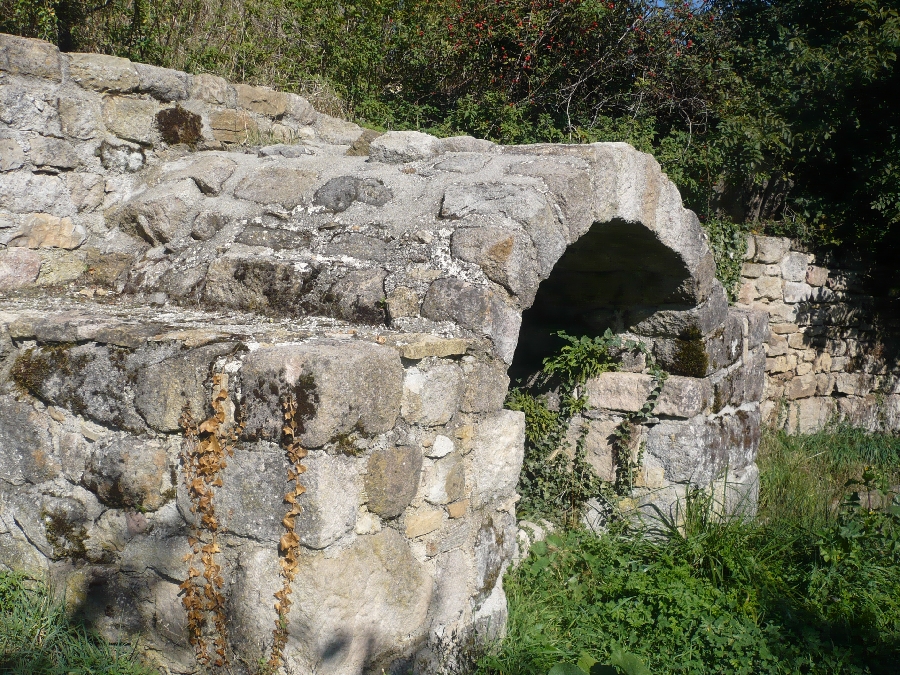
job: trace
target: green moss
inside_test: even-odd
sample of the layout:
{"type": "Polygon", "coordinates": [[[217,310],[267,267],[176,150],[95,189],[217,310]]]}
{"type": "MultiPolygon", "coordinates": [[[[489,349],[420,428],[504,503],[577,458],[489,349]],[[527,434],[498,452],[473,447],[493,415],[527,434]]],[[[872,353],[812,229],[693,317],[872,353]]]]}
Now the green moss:
{"type": "Polygon", "coordinates": [[[41,391],[45,380],[53,374],[71,375],[78,364],[73,364],[68,351],[75,345],[68,343],[35,348],[30,348],[18,356],[13,365],[12,372],[13,381],[22,390],[35,394],[41,391]]]}
{"type": "Polygon", "coordinates": [[[697,327],[692,326],[683,331],[675,343],[674,361],[671,369],[674,374],[693,377],[705,377],[709,366],[709,358],[701,331],[697,327]]]}
{"type": "Polygon", "coordinates": [[[44,524],[46,538],[53,548],[55,558],[69,557],[74,558],[84,558],[86,554],[85,541],[88,535],[84,526],[75,524],[66,519],[63,515],[49,511],[43,511],[40,518],[44,524]]]}
{"type": "Polygon", "coordinates": [[[173,108],[169,108],[159,111],[156,116],[157,125],[165,142],[171,145],[179,144],[196,145],[202,136],[202,121],[200,116],[177,105],[173,108]]]}

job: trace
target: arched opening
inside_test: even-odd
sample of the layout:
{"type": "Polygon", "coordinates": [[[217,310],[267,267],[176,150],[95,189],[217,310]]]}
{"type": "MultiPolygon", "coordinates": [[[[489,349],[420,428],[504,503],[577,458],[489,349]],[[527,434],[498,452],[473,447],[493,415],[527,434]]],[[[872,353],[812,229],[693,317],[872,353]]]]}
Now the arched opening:
{"type": "Polygon", "coordinates": [[[690,273],[679,255],[660,241],[657,235],[642,224],[616,219],[608,222],[593,224],[589,231],[568,248],[553,269],[549,277],[541,283],[532,306],[523,313],[518,345],[509,373],[515,383],[540,369],[543,359],[558,349],[561,343],[556,333],[562,330],[572,335],[600,335],[608,328],[617,333],[623,332],[661,309],[687,310],[695,304],[687,290],[690,273]]]}

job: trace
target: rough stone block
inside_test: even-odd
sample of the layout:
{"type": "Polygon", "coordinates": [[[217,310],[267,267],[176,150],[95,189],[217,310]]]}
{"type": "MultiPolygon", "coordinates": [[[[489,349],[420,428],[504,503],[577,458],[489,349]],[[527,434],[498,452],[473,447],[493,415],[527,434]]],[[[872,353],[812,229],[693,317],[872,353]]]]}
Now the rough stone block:
{"type": "Polygon", "coordinates": [[[135,406],[150,427],[162,432],[173,432],[181,430],[180,419],[185,409],[189,409],[195,420],[202,420],[212,413],[210,406],[211,394],[211,369],[215,359],[234,350],[235,344],[216,344],[195,349],[148,366],[140,370],[135,380],[135,406]]]}
{"type": "Polygon", "coordinates": [[[38,413],[33,406],[16,400],[11,396],[3,394],[0,398],[0,480],[9,485],[18,486],[41,483],[54,479],[59,473],[62,467],[60,462],[52,453],[53,446],[47,419],[38,413]]]}
{"type": "Polygon", "coordinates": [[[118,93],[127,93],[136,90],[141,82],[135,65],[127,59],[99,54],[72,53],[68,55],[69,62],[68,67],[69,78],[85,88],[103,92],[118,93]]]}
{"type": "Polygon", "coordinates": [[[835,405],[833,399],[824,397],[812,397],[798,400],[790,405],[786,424],[788,432],[806,434],[818,432],[825,427],[832,417],[835,411],[835,405]]]}
{"type": "Polygon", "coordinates": [[[236,92],[238,106],[252,112],[274,118],[279,118],[287,112],[288,102],[286,95],[267,87],[261,87],[242,84],[235,84],[234,88],[236,92]]]}
{"type": "Polygon", "coordinates": [[[405,532],[407,537],[411,539],[419,537],[433,532],[441,527],[444,514],[442,510],[422,509],[418,509],[407,514],[405,532]]]}
{"type": "Polygon", "coordinates": [[[390,446],[377,449],[369,457],[365,479],[365,490],[368,501],[367,506],[369,511],[385,518],[394,518],[401,514],[410,503],[415,495],[419,485],[422,465],[422,453],[418,448],[411,446],[390,446]]]}
{"type": "Polygon", "coordinates": [[[756,263],[744,262],[741,273],[744,278],[755,279],[765,275],[765,266],[761,264],[756,263]]]}
{"type": "Polygon", "coordinates": [[[424,487],[424,497],[427,502],[437,505],[443,505],[460,500],[465,494],[465,468],[462,457],[457,453],[453,453],[435,461],[425,470],[424,487]]]}
{"type": "Polygon", "coordinates": [[[786,282],[805,282],[807,273],[807,255],[803,253],[790,252],[781,260],[781,275],[786,282]]]}
{"type": "Polygon", "coordinates": [[[168,102],[187,99],[189,94],[188,89],[190,75],[179,71],[145,64],[135,63],[133,65],[137,73],[139,82],[137,88],[140,92],[149,94],[159,100],[168,102]]]}
{"type": "Polygon", "coordinates": [[[458,229],[453,233],[451,251],[457,258],[478,265],[489,279],[502,285],[512,293],[518,296],[523,306],[530,306],[534,300],[539,281],[536,271],[535,251],[531,241],[524,232],[511,231],[507,228],[488,226],[458,229]]]}
{"type": "Polygon", "coordinates": [[[524,455],[524,444],[525,422],[524,413],[514,411],[502,410],[486,416],[476,425],[472,449],[468,456],[472,469],[471,474],[475,483],[472,489],[485,501],[513,493],[516,486],[524,455]]]}
{"type": "Polygon", "coordinates": [[[788,238],[756,236],[756,262],[765,264],[780,263],[785,254],[789,251],[790,241],[788,238]]]}
{"type": "Polygon", "coordinates": [[[281,435],[281,396],[292,392],[298,404],[297,421],[302,426],[298,438],[306,447],[319,447],[338,435],[356,430],[365,434],[380,434],[392,428],[400,411],[403,372],[399,357],[393,349],[374,344],[361,342],[330,343],[322,342],[260,349],[248,355],[241,373],[247,436],[278,440],[281,435]]]}
{"type": "Polygon", "coordinates": [[[587,396],[589,407],[628,412],[635,412],[641,409],[646,402],[653,387],[653,380],[651,376],[637,373],[619,372],[607,372],[590,379],[585,384],[585,392],[587,396]]]}
{"type": "Polygon", "coordinates": [[[432,426],[446,424],[459,408],[463,393],[462,373],[458,365],[452,364],[440,364],[427,369],[411,368],[405,372],[401,413],[406,422],[432,426]]]}
{"type": "Polygon", "coordinates": [[[20,144],[14,139],[0,139],[0,172],[12,171],[22,167],[25,159],[25,154],[20,144]]]}
{"type": "Polygon", "coordinates": [[[50,248],[75,249],[83,243],[86,237],[85,227],[75,224],[69,217],[61,218],[43,213],[36,213],[28,216],[24,225],[16,237],[12,238],[9,242],[9,247],[26,247],[31,249],[50,248]]]}
{"type": "Polygon", "coordinates": [[[666,479],[673,482],[688,482],[705,485],[723,475],[726,469],[739,470],[752,463],[755,459],[760,437],[760,415],[758,409],[740,409],[733,414],[710,418],[701,416],[687,421],[663,421],[649,430],[646,443],[647,454],[653,456],[655,462],[664,468],[666,479]]]}
{"type": "Polygon", "coordinates": [[[810,265],[807,271],[805,280],[810,286],[817,287],[824,287],[828,280],[829,272],[827,268],[810,265]]]}
{"type": "Polygon", "coordinates": [[[250,114],[241,110],[223,110],[210,113],[209,122],[215,140],[226,143],[245,143],[258,132],[258,125],[250,114]]]}
{"type": "Polygon", "coordinates": [[[0,290],[10,290],[25,287],[35,283],[40,273],[42,262],[40,255],[28,249],[15,248],[0,251],[0,290]]]}
{"type": "Polygon", "coordinates": [[[175,487],[171,480],[171,470],[166,446],[162,441],[138,439],[127,435],[117,435],[102,439],[95,443],[82,481],[105,505],[117,509],[127,508],[150,511],[155,511],[166,502],[165,491],[175,487]]]}
{"type": "Polygon", "coordinates": [[[815,376],[811,374],[804,375],[795,377],[785,384],[785,396],[791,400],[810,397],[816,395],[817,382],[815,376]]]}
{"type": "Polygon", "coordinates": [[[772,334],[766,344],[766,352],[769,357],[773,357],[785,355],[789,352],[788,340],[782,335],[772,334]]]}
{"type": "Polygon", "coordinates": [[[28,155],[35,166],[43,168],[69,170],[76,168],[80,162],[74,148],[69,142],[59,139],[40,136],[31,140],[31,149],[28,155]]]}
{"type": "Polygon", "coordinates": [[[422,305],[422,315],[436,321],[453,321],[465,328],[479,332],[491,338],[500,357],[507,363],[511,364],[518,338],[518,334],[521,323],[521,315],[492,290],[483,286],[479,286],[454,278],[444,278],[433,282],[429,288],[422,305]]]}
{"type": "Polygon", "coordinates": [[[411,162],[429,159],[438,153],[440,143],[436,137],[416,131],[390,131],[373,140],[370,144],[369,153],[370,161],[375,161],[390,164],[411,162]]]}
{"type": "Polygon", "coordinates": [[[699,305],[689,310],[662,310],[630,327],[631,331],[644,336],[668,336],[699,332],[702,335],[708,335],[718,329],[727,318],[729,310],[727,295],[719,282],[715,281],[708,298],[699,305]]]}
{"type": "Polygon", "coordinates": [[[156,121],[155,117],[159,108],[158,103],[152,100],[120,97],[110,97],[105,100],[103,106],[103,117],[106,128],[120,138],[145,145],[152,145],[156,137],[156,121]]]}
{"type": "Polygon", "coordinates": [[[62,76],[59,51],[56,46],[43,41],[4,34],[0,34],[0,70],[16,75],[24,75],[47,79],[57,82],[62,81],[62,76]]]}
{"type": "Polygon", "coordinates": [[[403,334],[388,339],[388,344],[396,348],[403,358],[413,360],[420,360],[427,357],[445,357],[465,354],[470,341],[458,338],[442,338],[425,333],[412,333],[410,334],[403,334]]]}
{"type": "Polygon", "coordinates": [[[148,190],[130,201],[111,217],[110,221],[116,224],[126,233],[146,241],[152,245],[157,245],[185,237],[190,233],[193,219],[200,207],[201,193],[193,180],[184,179],[173,183],[167,183],[148,190]]]}
{"type": "Polygon", "coordinates": [[[761,277],[756,280],[755,285],[758,296],[764,298],[772,300],[781,300],[783,296],[783,281],[778,277],[761,277]]]}
{"type": "Polygon", "coordinates": [[[311,201],[312,192],[318,178],[318,174],[311,171],[295,169],[281,166],[269,166],[260,169],[243,179],[235,189],[234,196],[240,199],[244,199],[261,204],[279,204],[288,209],[292,209],[302,203],[311,201]]]}
{"type": "Polygon", "coordinates": [[[461,411],[471,413],[492,412],[502,408],[507,394],[510,380],[503,365],[493,361],[485,361],[478,359],[465,359],[462,364],[465,382],[465,387],[461,407],[461,411]]]}
{"type": "Polygon", "coordinates": [[[807,301],[812,298],[812,288],[808,284],[801,282],[786,281],[784,285],[784,303],[798,303],[807,301]]]}
{"type": "Polygon", "coordinates": [[[166,174],[166,180],[173,181],[188,178],[194,181],[199,189],[206,195],[215,196],[220,195],[224,184],[233,174],[236,168],[236,162],[225,157],[213,155],[201,157],[184,168],[177,169],[166,174]]]}

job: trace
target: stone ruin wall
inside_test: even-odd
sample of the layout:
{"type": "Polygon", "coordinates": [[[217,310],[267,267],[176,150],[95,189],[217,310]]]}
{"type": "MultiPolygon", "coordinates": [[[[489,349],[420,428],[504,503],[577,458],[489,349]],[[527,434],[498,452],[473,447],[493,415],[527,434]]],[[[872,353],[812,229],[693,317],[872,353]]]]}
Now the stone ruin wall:
{"type": "Polygon", "coordinates": [[[811,433],[822,429],[831,422],[841,421],[873,431],[900,432],[900,365],[896,344],[896,309],[873,294],[868,269],[859,265],[850,265],[800,250],[789,238],[756,236],[749,238],[738,302],[740,306],[765,310],[769,315],[771,333],[766,343],[766,383],[762,413],[763,420],[794,433],[811,433]]]}
{"type": "MultiPolygon", "coordinates": [[[[285,396],[298,406],[291,420],[308,455],[295,527],[300,556],[284,653],[289,668],[327,673],[447,670],[474,640],[502,633],[507,613],[501,576],[517,552],[516,487],[523,455],[524,416],[503,408],[510,365],[523,354],[540,355],[541,340],[554,326],[584,333],[612,330],[644,342],[671,376],[639,437],[644,450],[636,489],[621,507],[671,509],[689,486],[718,482],[730,510],[753,510],[768,314],[757,309],[729,307],[700,224],[652,158],[624,144],[501,146],[467,137],[440,139],[414,132],[374,133],[318,113],[301,97],[96,55],[60,53],[50,44],[3,35],[0,46],[0,565],[49,575],[70,606],[113,638],[140,634],[147,651],[175,673],[197,669],[178,586],[188,575],[189,536],[197,520],[184,479],[184,410],[200,420],[218,411],[235,447],[214,492],[229,652],[238,670],[264,656],[272,640],[288,472],[282,429],[285,396]]],[[[611,429],[644,404],[653,382],[644,362],[587,382],[587,459],[607,479],[616,471],[611,429]]]]}

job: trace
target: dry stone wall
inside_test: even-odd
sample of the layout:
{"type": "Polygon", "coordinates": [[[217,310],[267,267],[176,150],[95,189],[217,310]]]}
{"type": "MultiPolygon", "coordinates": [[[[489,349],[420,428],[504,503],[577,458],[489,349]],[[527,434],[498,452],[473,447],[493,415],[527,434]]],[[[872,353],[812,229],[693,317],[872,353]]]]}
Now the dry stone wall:
{"type": "MultiPolygon", "coordinates": [[[[217,534],[205,554],[219,568],[226,650],[236,671],[265,658],[272,643],[285,540],[298,558],[283,654],[288,669],[326,673],[437,672],[454,668],[476,642],[502,634],[507,613],[502,576],[516,552],[515,490],[523,458],[524,417],[503,407],[511,368],[535,363],[553,329],[596,334],[608,329],[643,342],[669,373],[657,410],[634,434],[639,479],[622,508],[673,510],[690,486],[714,487],[731,510],[753,511],[767,313],[729,307],[700,225],[653,159],[624,144],[501,146],[467,137],[440,139],[416,132],[375,133],[317,113],[300,97],[96,55],[60,53],[48,43],[0,35],[0,565],[50,575],[73,608],[111,637],[141,636],[148,653],[173,673],[197,670],[183,588],[196,528],[217,534]],[[197,449],[186,435],[185,411],[199,423],[207,448],[226,464],[206,488],[184,478],[197,449]],[[307,452],[299,516],[284,524],[293,461],[285,453],[285,426],[307,452]]],[[[587,458],[604,478],[619,469],[611,431],[645,401],[653,377],[642,358],[587,383],[587,458]]]]}
{"type": "Polygon", "coordinates": [[[871,430],[900,431],[900,365],[895,344],[896,326],[895,307],[884,307],[872,292],[868,270],[860,266],[846,266],[797,249],[789,238],[756,236],[750,238],[739,297],[739,305],[764,310],[769,313],[771,333],[766,343],[766,383],[762,413],[764,420],[793,432],[810,433],[824,428],[828,423],[840,421],[871,430]]]}

